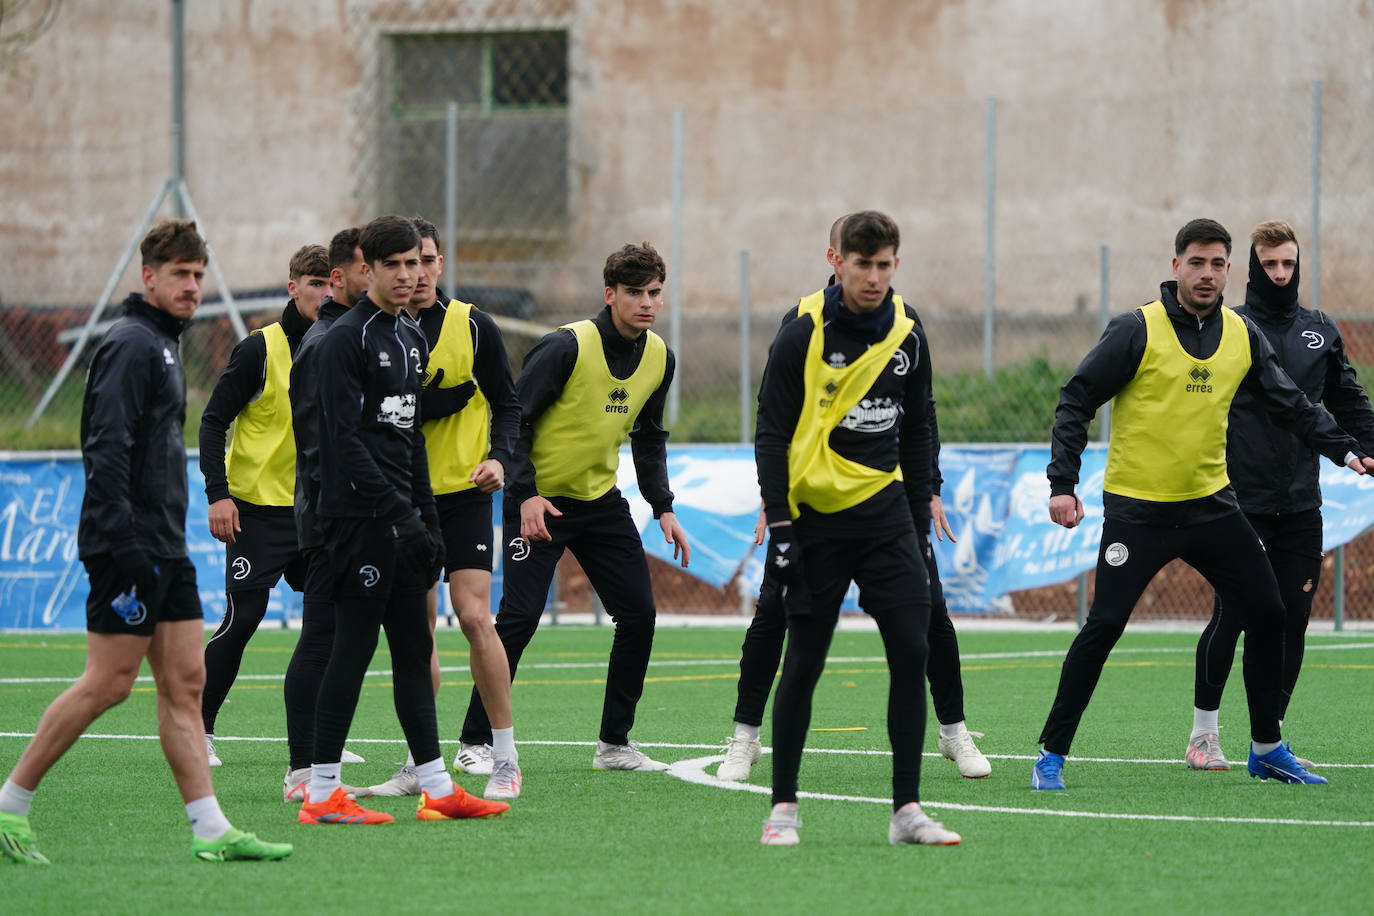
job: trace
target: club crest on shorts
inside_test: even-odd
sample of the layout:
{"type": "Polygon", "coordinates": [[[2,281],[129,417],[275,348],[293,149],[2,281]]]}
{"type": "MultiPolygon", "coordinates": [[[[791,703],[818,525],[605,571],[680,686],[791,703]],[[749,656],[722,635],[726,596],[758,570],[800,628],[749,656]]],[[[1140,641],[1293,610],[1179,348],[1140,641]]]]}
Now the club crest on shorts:
{"type": "Polygon", "coordinates": [[[147,612],[146,605],[137,599],[137,585],[130,587],[129,591],[118,595],[110,604],[112,610],[129,626],[138,626],[146,620],[147,612]]]}
{"type": "Polygon", "coordinates": [[[251,563],[246,557],[240,556],[235,558],[231,565],[233,572],[232,578],[235,580],[242,580],[248,577],[251,572],[251,563]]]}
{"type": "Polygon", "coordinates": [[[381,575],[380,571],[373,564],[365,564],[359,568],[358,573],[364,587],[369,588],[373,587],[380,581],[381,575]]]}
{"type": "Polygon", "coordinates": [[[1106,547],[1103,552],[1103,558],[1108,565],[1115,567],[1121,566],[1128,560],[1129,554],[1128,548],[1122,542],[1114,542],[1106,547]]]}
{"type": "Polygon", "coordinates": [[[521,561],[527,558],[530,552],[530,543],[522,536],[517,536],[510,541],[508,546],[512,549],[511,560],[516,561],[521,561]]]}

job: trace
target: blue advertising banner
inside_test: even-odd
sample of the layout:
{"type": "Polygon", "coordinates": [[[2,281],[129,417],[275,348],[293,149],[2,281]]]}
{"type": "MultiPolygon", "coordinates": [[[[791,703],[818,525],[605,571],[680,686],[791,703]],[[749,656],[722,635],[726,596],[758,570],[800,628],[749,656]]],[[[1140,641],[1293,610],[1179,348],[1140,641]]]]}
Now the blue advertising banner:
{"type": "MultiPolygon", "coordinates": [[[[957,541],[934,542],[948,605],[958,613],[985,613],[1008,609],[1008,592],[1063,582],[1095,566],[1102,521],[1101,491],[1106,449],[1093,445],[1084,453],[1079,494],[1085,505],[1086,520],[1074,530],[1055,526],[1048,518],[1047,446],[945,446],[941,453],[944,506],[957,541]]],[[[0,453],[0,629],[47,630],[84,629],[88,582],[77,555],[76,532],[83,489],[82,463],[77,452],[32,454],[0,453]]],[[[676,513],[693,547],[689,573],[718,588],[737,577],[746,593],[755,594],[762,577],[763,548],[752,545],[752,532],[760,507],[751,445],[701,445],[670,448],[668,460],[676,513]]],[[[187,460],[191,499],[186,530],[207,623],[216,624],[224,614],[225,546],[208,535],[207,503],[196,458],[187,460]]],[[[1326,550],[1344,544],[1374,524],[1374,479],[1322,462],[1326,550]]],[[[618,481],[649,554],[673,564],[673,551],[638,490],[629,449],[622,451],[618,481]]],[[[301,597],[280,582],[269,600],[267,626],[299,618],[301,597]]],[[[501,497],[494,500],[493,522],[498,549],[493,572],[492,608],[499,604],[502,582],[501,497]]],[[[844,608],[857,611],[857,590],[851,588],[844,608]]]]}

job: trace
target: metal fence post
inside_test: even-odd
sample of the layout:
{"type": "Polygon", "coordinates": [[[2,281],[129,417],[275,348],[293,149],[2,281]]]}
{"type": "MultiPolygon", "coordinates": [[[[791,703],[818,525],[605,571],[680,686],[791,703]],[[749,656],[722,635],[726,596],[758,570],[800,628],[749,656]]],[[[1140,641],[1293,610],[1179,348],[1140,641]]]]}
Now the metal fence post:
{"type": "Polygon", "coordinates": [[[1346,558],[1345,545],[1336,547],[1334,553],[1333,610],[1333,628],[1337,631],[1343,630],[1345,605],[1345,588],[1346,558]]]}
{"type": "Polygon", "coordinates": [[[683,106],[674,106],[672,115],[671,242],[669,273],[670,281],[670,339],[676,355],[676,377],[667,394],[667,422],[671,425],[676,423],[680,409],[680,395],[683,385],[684,361],[682,333],[683,269],[681,259],[683,214],[682,210],[683,176],[684,115],[683,106]]]}
{"type": "Polygon", "coordinates": [[[1086,620],[1088,584],[1088,574],[1084,571],[1076,578],[1076,627],[1081,630],[1086,620]]]}
{"type": "Polygon", "coordinates": [[[458,197],[458,102],[449,100],[446,113],[445,150],[445,210],[444,227],[445,249],[443,253],[445,257],[444,280],[451,297],[457,285],[456,268],[457,264],[456,245],[458,197]]]}
{"type": "Polygon", "coordinates": [[[995,308],[995,192],[996,170],[996,98],[988,97],[986,102],[985,163],[985,302],[984,329],[984,365],[985,377],[991,378],[994,370],[995,308]]]}
{"type": "Polygon", "coordinates": [[[751,440],[751,411],[752,375],[750,357],[751,304],[750,297],[750,260],[748,250],[740,250],[740,324],[739,328],[740,348],[739,381],[739,440],[741,444],[748,444],[751,440]]]}
{"type": "Polygon", "coordinates": [[[1322,80],[1318,79],[1313,82],[1313,111],[1311,179],[1312,212],[1311,242],[1310,246],[1312,268],[1309,277],[1310,288],[1309,307],[1315,310],[1320,308],[1320,250],[1322,127],[1322,80]]]}
{"type": "MultiPolygon", "coordinates": [[[[171,91],[171,174],[169,182],[174,188],[180,185],[184,176],[184,0],[171,0],[171,36],[172,54],[171,91]]],[[[174,193],[171,202],[172,216],[177,219],[185,218],[182,200],[174,193]]]]}

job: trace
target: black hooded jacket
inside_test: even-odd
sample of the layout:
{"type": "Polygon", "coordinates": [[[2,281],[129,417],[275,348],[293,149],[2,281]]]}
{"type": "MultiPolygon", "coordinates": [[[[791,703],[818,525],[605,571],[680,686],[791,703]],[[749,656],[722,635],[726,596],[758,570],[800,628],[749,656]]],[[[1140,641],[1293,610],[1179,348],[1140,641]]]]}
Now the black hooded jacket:
{"type": "MultiPolygon", "coordinates": [[[[1147,344],[1147,334],[1143,313],[1137,308],[1112,320],[1061,391],[1052,434],[1052,458],[1047,470],[1052,496],[1074,493],[1077,484],[1088,425],[1099,407],[1116,396],[1134,378],[1147,344]]],[[[1363,455],[1359,443],[1339,429],[1326,412],[1310,402],[1282,369],[1269,342],[1250,319],[1246,319],[1252,364],[1237,392],[1249,393],[1260,411],[1340,466],[1350,452],[1363,455]]],[[[1198,525],[1239,509],[1233,486],[1228,485],[1210,496],[1178,502],[1155,502],[1104,492],[1104,516],[1130,523],[1173,527],[1198,525]]],[[[1221,305],[1203,318],[1186,311],[1178,302],[1176,281],[1161,283],[1160,295],[1179,343],[1187,353],[1202,359],[1211,357],[1219,346],[1222,328],[1221,305]]],[[[1179,455],[1176,459],[1189,462],[1193,456],[1179,455]]]]}
{"type": "MultiPolygon", "coordinates": [[[[1278,362],[1311,402],[1323,404],[1342,428],[1357,439],[1365,453],[1374,453],[1374,412],[1347,359],[1342,335],[1335,322],[1320,312],[1301,307],[1298,302],[1298,268],[1284,287],[1274,285],[1251,247],[1246,303],[1235,311],[1250,318],[1275,351],[1278,362]]],[[[1233,402],[1228,425],[1228,472],[1243,511],[1250,514],[1274,515],[1306,511],[1321,506],[1318,453],[1299,439],[1271,422],[1252,392],[1241,389],[1233,402]]]]}
{"type": "Polygon", "coordinates": [[[186,409],[186,381],[179,351],[179,338],[185,323],[146,302],[140,294],[131,294],[124,302],[125,315],[110,327],[94,353],[87,373],[80,428],[85,485],[78,530],[78,548],[81,559],[112,552],[133,543],[150,558],[186,558],[185,523],[188,501],[187,466],[183,431],[186,409]]]}

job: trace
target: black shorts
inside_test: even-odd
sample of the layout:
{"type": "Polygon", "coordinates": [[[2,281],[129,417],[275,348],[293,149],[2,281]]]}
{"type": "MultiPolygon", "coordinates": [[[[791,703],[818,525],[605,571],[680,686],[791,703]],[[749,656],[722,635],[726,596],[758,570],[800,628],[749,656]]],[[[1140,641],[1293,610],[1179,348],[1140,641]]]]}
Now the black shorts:
{"type": "Polygon", "coordinates": [[[435,499],[445,546],[445,580],[456,570],[473,569],[490,572],[493,566],[494,522],[491,495],[474,488],[454,493],[436,495],[435,499]]]}
{"type": "Polygon", "coordinates": [[[90,582],[90,593],[87,600],[87,630],[98,633],[152,636],[158,623],[185,620],[204,620],[198,591],[195,567],[188,558],[152,558],[158,570],[152,595],[131,594],[131,581],[127,570],[117,566],[110,555],[97,555],[83,559],[90,582]]]}
{"type": "Polygon", "coordinates": [[[331,598],[363,598],[385,601],[395,590],[427,592],[431,583],[426,560],[401,553],[388,525],[372,518],[320,518],[332,578],[331,598]]]}
{"type": "Polygon", "coordinates": [[[289,507],[260,507],[235,498],[239,513],[240,529],[233,544],[226,544],[226,573],[225,590],[229,592],[273,588],[284,574],[289,587],[297,591],[303,590],[305,575],[305,562],[300,552],[293,510],[289,507]]]}

